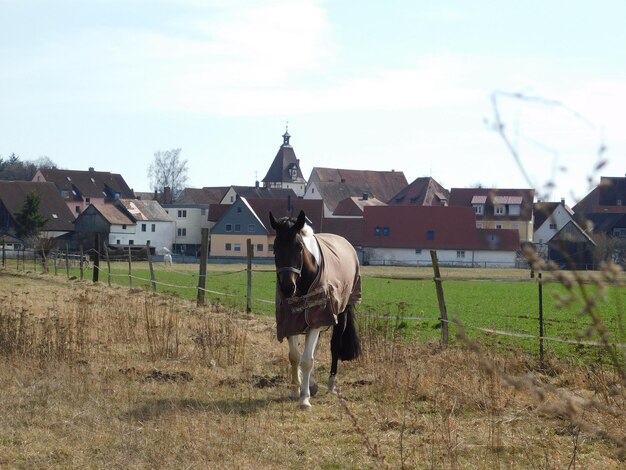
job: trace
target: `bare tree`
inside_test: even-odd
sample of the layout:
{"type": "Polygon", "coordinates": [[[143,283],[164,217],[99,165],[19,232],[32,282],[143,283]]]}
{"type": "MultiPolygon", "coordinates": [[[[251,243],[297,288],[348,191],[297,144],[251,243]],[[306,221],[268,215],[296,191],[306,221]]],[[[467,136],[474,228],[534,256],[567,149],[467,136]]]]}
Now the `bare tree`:
{"type": "Polygon", "coordinates": [[[158,192],[163,192],[165,187],[171,188],[173,194],[176,194],[182,190],[188,179],[187,173],[188,169],[188,161],[181,158],[181,148],[164,151],[156,151],[154,154],[154,160],[150,165],[148,171],[148,175],[152,189],[158,192]]]}

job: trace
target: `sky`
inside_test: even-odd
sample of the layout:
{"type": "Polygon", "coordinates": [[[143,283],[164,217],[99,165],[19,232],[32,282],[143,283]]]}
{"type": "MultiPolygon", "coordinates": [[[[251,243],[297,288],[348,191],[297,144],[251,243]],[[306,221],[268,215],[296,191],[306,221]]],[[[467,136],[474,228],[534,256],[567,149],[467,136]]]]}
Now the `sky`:
{"type": "Polygon", "coordinates": [[[303,173],[307,179],[313,167],[403,171],[408,181],[429,175],[445,187],[535,188],[542,199],[565,199],[572,205],[603,177],[626,175],[626,3],[622,0],[459,1],[387,0],[382,2],[307,0],[44,0],[0,0],[0,157],[16,154],[28,161],[46,155],[62,168],[119,172],[135,191],[151,191],[147,170],[156,152],[179,148],[188,163],[189,187],[249,185],[263,179],[278,151],[287,125],[303,173]]]}

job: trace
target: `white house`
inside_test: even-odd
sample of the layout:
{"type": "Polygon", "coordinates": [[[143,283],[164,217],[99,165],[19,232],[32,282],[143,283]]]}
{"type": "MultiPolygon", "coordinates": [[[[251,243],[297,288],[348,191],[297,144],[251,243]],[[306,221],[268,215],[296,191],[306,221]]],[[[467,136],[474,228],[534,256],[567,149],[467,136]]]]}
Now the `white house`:
{"type": "Polygon", "coordinates": [[[150,246],[154,247],[158,254],[164,247],[171,251],[174,240],[174,230],[175,226],[174,222],[157,201],[148,200],[126,199],[119,199],[118,204],[132,217],[130,217],[135,223],[134,231],[132,227],[116,224],[111,226],[111,231],[109,237],[109,241],[111,245],[145,245],[149,242],[150,246]]]}

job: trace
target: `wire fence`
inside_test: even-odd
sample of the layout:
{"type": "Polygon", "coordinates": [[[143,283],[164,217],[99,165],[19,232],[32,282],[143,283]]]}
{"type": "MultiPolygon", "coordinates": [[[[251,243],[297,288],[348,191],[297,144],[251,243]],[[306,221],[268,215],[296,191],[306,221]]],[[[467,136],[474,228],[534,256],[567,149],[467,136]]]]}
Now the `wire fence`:
{"type": "MultiPolygon", "coordinates": [[[[173,265],[157,262],[149,255],[127,256],[126,260],[119,259],[112,270],[107,254],[91,249],[83,253],[51,252],[45,257],[24,249],[19,257],[4,259],[2,265],[5,269],[15,267],[17,271],[52,272],[57,276],[64,272],[69,277],[84,279],[90,276],[101,281],[105,275],[109,284],[126,285],[130,288],[151,288],[155,291],[175,292],[186,298],[192,298],[200,292],[212,295],[212,300],[243,310],[243,301],[261,306],[254,311],[271,312],[275,300],[267,289],[264,296],[248,296],[257,290],[247,287],[241,278],[250,273],[265,275],[274,273],[273,269],[253,267],[223,271],[213,271],[205,277],[203,281],[229,278],[237,279],[226,288],[207,288],[204,282],[197,282],[202,275],[193,271],[180,269],[173,265]],[[148,263],[149,269],[141,268],[138,263],[148,263]],[[128,263],[127,273],[121,266],[121,262],[128,263]],[[108,260],[105,267],[96,261],[108,260]],[[158,267],[155,274],[154,267],[155,263],[158,267]]],[[[377,306],[365,303],[359,309],[359,315],[369,321],[406,322],[424,322],[442,329],[452,327],[460,331],[481,333],[487,336],[509,338],[540,344],[543,352],[543,343],[556,343],[579,347],[610,347],[622,350],[626,349],[623,331],[612,336],[611,342],[604,339],[585,339],[582,334],[575,337],[558,337],[545,334],[543,327],[547,324],[566,324],[571,328],[576,327],[581,331],[588,331],[593,322],[576,319],[543,318],[541,314],[500,314],[500,318],[528,321],[526,330],[521,332],[519,324],[515,330],[487,325],[480,325],[468,320],[458,321],[449,320],[440,310],[438,315],[415,315],[410,313],[411,308],[419,311],[419,306],[406,305],[395,314],[376,313],[377,306]]],[[[468,279],[459,282],[517,283],[530,282],[539,287],[550,282],[540,279],[468,279]]],[[[438,276],[434,276],[430,282],[447,281],[438,276]]],[[[224,281],[215,284],[225,286],[224,281]]],[[[621,317],[622,312],[615,312],[621,317]]]]}

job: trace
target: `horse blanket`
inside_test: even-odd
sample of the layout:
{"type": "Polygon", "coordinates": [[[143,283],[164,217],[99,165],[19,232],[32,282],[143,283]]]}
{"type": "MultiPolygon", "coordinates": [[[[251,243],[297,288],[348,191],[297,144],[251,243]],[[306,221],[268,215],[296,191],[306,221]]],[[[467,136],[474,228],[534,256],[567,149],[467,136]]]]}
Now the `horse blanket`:
{"type": "Polygon", "coordinates": [[[320,249],[321,258],[318,273],[308,292],[301,296],[284,298],[277,286],[276,304],[277,340],[282,341],[286,337],[305,333],[308,328],[318,328],[326,326],[334,326],[337,322],[337,316],[346,309],[348,305],[360,303],[361,299],[361,284],[359,263],[355,250],[349,242],[340,236],[332,234],[314,234],[320,249]]]}

